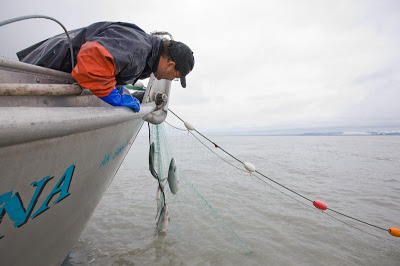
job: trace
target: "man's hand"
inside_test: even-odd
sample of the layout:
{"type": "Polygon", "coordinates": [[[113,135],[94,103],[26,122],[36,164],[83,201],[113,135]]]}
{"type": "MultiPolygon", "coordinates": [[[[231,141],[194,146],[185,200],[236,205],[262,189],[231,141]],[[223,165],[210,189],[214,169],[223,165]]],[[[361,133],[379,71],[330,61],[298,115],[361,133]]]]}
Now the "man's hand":
{"type": "MultiPolygon", "coordinates": [[[[125,106],[133,109],[135,113],[140,111],[140,102],[134,97],[130,95],[128,95],[122,94],[124,95],[119,94],[116,88],[114,88],[108,96],[104,97],[98,97],[107,103],[113,106],[125,106]]],[[[124,89],[120,89],[121,92],[124,89]]]]}

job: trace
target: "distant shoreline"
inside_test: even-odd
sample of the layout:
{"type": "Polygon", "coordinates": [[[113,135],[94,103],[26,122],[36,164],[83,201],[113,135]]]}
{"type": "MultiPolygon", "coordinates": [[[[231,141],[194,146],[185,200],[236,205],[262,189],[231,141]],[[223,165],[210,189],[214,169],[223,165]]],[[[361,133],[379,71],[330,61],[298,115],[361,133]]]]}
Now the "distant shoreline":
{"type": "Polygon", "coordinates": [[[400,136],[400,132],[365,132],[367,133],[362,132],[358,133],[346,132],[338,132],[318,133],[311,132],[309,133],[296,133],[292,134],[288,133],[284,134],[263,134],[241,133],[212,133],[206,134],[210,136],[340,136],[344,137],[351,136],[400,136]]]}

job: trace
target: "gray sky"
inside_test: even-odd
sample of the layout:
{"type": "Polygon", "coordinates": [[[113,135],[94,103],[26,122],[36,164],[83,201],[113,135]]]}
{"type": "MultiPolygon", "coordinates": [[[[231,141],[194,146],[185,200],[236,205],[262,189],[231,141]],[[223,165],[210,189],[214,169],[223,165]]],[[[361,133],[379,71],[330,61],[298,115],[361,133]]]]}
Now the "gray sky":
{"type": "MultiPolygon", "coordinates": [[[[400,84],[400,22],[399,17],[400,1],[375,0],[297,1],[256,1],[252,0],[230,1],[207,0],[197,1],[161,1],[157,0],[137,1],[112,1],[108,0],[82,1],[37,1],[6,0],[0,11],[0,20],[31,14],[39,14],[51,16],[62,22],[69,30],[88,25],[97,21],[124,21],[136,24],[147,32],[158,30],[170,31],[176,40],[183,41],[191,47],[195,55],[195,68],[187,77],[187,89],[180,88],[179,82],[173,82],[170,108],[201,130],[229,130],[260,128],[272,129],[355,126],[359,127],[388,126],[400,128],[400,84]]],[[[15,52],[32,44],[61,32],[59,26],[50,21],[31,20],[0,28],[0,49],[2,56],[14,57],[15,52]]]]}

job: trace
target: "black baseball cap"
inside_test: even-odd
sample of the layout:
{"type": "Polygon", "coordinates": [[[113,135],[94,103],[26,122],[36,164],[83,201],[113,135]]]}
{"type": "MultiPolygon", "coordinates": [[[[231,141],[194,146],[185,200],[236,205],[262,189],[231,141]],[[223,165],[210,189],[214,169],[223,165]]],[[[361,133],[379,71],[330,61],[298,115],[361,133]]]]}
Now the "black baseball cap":
{"type": "Polygon", "coordinates": [[[171,41],[171,42],[168,47],[168,50],[172,60],[175,62],[175,66],[176,70],[178,70],[180,74],[180,79],[182,87],[185,88],[186,86],[186,75],[190,73],[194,66],[194,58],[192,50],[186,45],[184,43],[175,41],[171,41]]]}

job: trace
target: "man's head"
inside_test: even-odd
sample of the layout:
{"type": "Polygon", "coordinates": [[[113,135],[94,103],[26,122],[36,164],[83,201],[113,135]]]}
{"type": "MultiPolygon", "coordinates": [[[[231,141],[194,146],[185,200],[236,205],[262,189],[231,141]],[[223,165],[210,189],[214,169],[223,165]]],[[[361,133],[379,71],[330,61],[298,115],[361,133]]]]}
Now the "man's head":
{"type": "Polygon", "coordinates": [[[190,48],[186,45],[180,42],[176,42],[171,40],[163,40],[162,50],[157,70],[154,74],[157,79],[165,79],[172,80],[176,78],[180,78],[181,83],[182,87],[186,88],[186,75],[193,69],[194,65],[194,58],[193,53],[190,48]]]}

